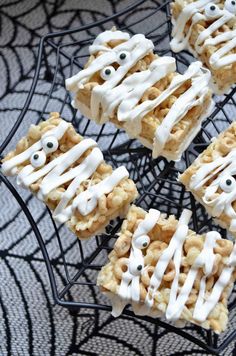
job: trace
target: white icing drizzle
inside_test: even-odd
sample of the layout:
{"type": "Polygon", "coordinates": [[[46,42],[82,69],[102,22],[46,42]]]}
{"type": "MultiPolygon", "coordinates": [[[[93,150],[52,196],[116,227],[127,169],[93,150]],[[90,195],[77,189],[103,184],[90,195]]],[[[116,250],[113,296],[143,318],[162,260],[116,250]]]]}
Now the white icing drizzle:
{"type": "Polygon", "coordinates": [[[184,210],[180,218],[176,231],[173,236],[167,248],[163,252],[159,259],[152,276],[150,281],[150,285],[148,289],[147,297],[145,302],[147,303],[149,307],[152,307],[154,300],[155,295],[157,291],[161,284],[162,279],[169,263],[174,256],[174,261],[176,272],[176,277],[173,282],[172,287],[174,285],[176,290],[176,281],[178,286],[178,280],[181,260],[182,254],[182,248],[188,232],[188,224],[191,216],[191,212],[187,210],[184,210]]]}
{"type": "MultiPolygon", "coordinates": [[[[131,54],[129,61],[125,64],[117,69],[116,74],[113,79],[112,77],[107,85],[101,86],[104,91],[109,84],[108,90],[113,86],[117,85],[119,82],[134,65],[154,48],[153,44],[150,40],[146,39],[144,35],[140,34],[137,34],[127,41],[109,50],[102,54],[94,60],[92,62],[88,67],[84,69],[74,76],[66,80],[66,86],[69,90],[76,91],[83,88],[85,83],[87,83],[92,76],[94,74],[98,72],[107,66],[118,61],[119,59],[119,54],[124,51],[132,53],[131,54]]],[[[111,39],[111,31],[106,31],[102,34],[103,36],[104,44],[109,42],[111,39]]],[[[114,38],[122,40],[124,36],[122,32],[118,31],[113,31],[114,38]]],[[[97,47],[95,45],[94,49],[97,47]]]]}
{"type": "MultiPolygon", "coordinates": [[[[194,282],[197,277],[198,272],[201,267],[204,271],[204,275],[202,278],[200,283],[200,287],[198,297],[195,306],[193,316],[197,321],[198,319],[199,312],[204,304],[205,295],[206,291],[206,278],[212,273],[214,264],[214,258],[215,258],[213,249],[215,248],[216,240],[221,238],[219,232],[212,231],[208,233],[207,232],[206,236],[203,249],[196,259],[189,272],[184,284],[179,290],[178,283],[181,260],[182,249],[182,245],[180,250],[177,247],[174,257],[174,264],[177,272],[173,281],[171,289],[169,303],[167,307],[166,314],[166,318],[169,320],[177,320],[180,316],[183,310],[185,304],[191,292],[194,282]]],[[[200,321],[204,321],[209,314],[212,309],[208,308],[206,317],[205,317],[200,321]]],[[[214,299],[214,307],[220,297],[222,290],[221,291],[218,299],[214,299]]]]}
{"type": "MultiPolygon", "coordinates": [[[[203,104],[205,96],[209,90],[208,85],[210,78],[210,74],[208,70],[201,69],[201,62],[193,62],[189,67],[185,74],[181,76],[176,77],[176,81],[183,79],[183,81],[190,79],[192,80],[192,84],[190,88],[179,97],[172,106],[168,113],[156,131],[154,141],[154,147],[153,156],[154,158],[158,157],[161,153],[168,139],[173,128],[187,113],[190,109],[196,106],[203,104]],[[201,75],[198,74],[202,71],[201,75]]],[[[174,78],[168,89],[176,85],[174,78]]],[[[178,88],[181,85],[177,85],[178,88]]]]}
{"type": "Polygon", "coordinates": [[[230,231],[236,231],[236,213],[232,205],[232,204],[236,199],[236,182],[234,176],[236,173],[236,151],[234,148],[227,156],[214,158],[214,162],[206,163],[202,164],[201,166],[191,178],[189,186],[192,191],[197,191],[203,187],[207,182],[211,180],[210,184],[206,188],[202,199],[205,205],[212,208],[211,214],[215,217],[219,217],[223,213],[231,218],[230,231]]]}
{"type": "Polygon", "coordinates": [[[235,62],[236,60],[236,54],[226,54],[236,47],[236,30],[233,30],[222,33],[213,37],[213,33],[231,20],[235,18],[236,4],[234,12],[230,7],[225,5],[224,9],[221,9],[216,5],[217,1],[207,0],[199,0],[186,5],[181,12],[176,21],[172,18],[174,27],[172,34],[173,38],[170,44],[171,48],[174,52],[178,52],[187,49],[195,55],[202,53],[207,46],[222,44],[222,47],[220,48],[212,54],[209,61],[212,68],[217,69],[235,62]],[[209,20],[213,21],[206,29],[201,32],[196,40],[193,49],[189,44],[189,38],[191,34],[193,25],[202,20],[209,20]],[[186,34],[184,32],[186,25],[189,20],[191,20],[191,24],[186,34]],[[211,8],[215,9],[215,16],[211,15],[209,12],[211,8]]]}
{"type": "Polygon", "coordinates": [[[184,210],[179,220],[176,230],[171,239],[168,246],[162,253],[155,267],[150,283],[145,301],[143,305],[139,305],[140,299],[140,275],[145,268],[143,255],[139,243],[139,249],[136,244],[137,238],[146,236],[156,224],[161,212],[151,209],[139,226],[133,235],[130,255],[127,261],[127,271],[123,273],[122,279],[118,293],[119,298],[113,299],[113,308],[112,315],[119,316],[127,303],[131,302],[138,314],[149,314],[154,304],[154,299],[162,282],[163,277],[170,262],[173,260],[175,268],[175,276],[171,286],[169,300],[165,313],[166,319],[175,321],[179,319],[190,294],[199,271],[202,270],[204,274],[201,278],[199,291],[193,312],[193,319],[199,322],[204,322],[216,305],[219,300],[224,289],[229,283],[236,264],[236,244],[234,247],[218,279],[212,289],[210,293],[206,291],[206,280],[213,272],[215,256],[214,251],[217,241],[222,238],[219,233],[215,231],[208,232],[206,235],[203,248],[199,255],[197,256],[188,273],[185,281],[182,287],[179,287],[179,278],[182,259],[183,246],[188,234],[188,224],[192,213],[188,210],[184,210]],[[137,266],[143,266],[138,271],[137,266]]]}
{"type": "MultiPolygon", "coordinates": [[[[135,129],[134,134],[139,134],[141,131],[141,119],[150,111],[160,104],[163,100],[169,96],[171,91],[174,92],[173,87],[167,92],[163,93],[163,97],[158,100],[149,100],[137,105],[146,90],[170,73],[175,71],[176,67],[174,58],[170,57],[158,58],[152,62],[147,70],[135,73],[126,78],[117,86],[110,88],[109,97],[103,96],[102,102],[103,114],[100,121],[106,120],[114,115],[114,111],[118,106],[117,113],[118,120],[122,122],[124,121],[126,130],[131,132],[135,129]]],[[[98,108],[100,103],[96,103],[96,107],[98,108]]],[[[174,86],[177,88],[180,84],[174,86]]],[[[95,87],[93,91],[97,91],[95,87]]],[[[100,113],[96,112],[96,116],[100,113]]],[[[94,100],[97,100],[96,96],[94,100]]],[[[93,105],[92,101],[90,105],[93,105]]]]}
{"type": "Polygon", "coordinates": [[[93,43],[89,48],[90,55],[96,53],[100,51],[111,51],[109,48],[104,45],[104,43],[108,43],[111,41],[117,40],[120,41],[126,41],[130,39],[130,35],[128,33],[116,30],[117,31],[110,31],[108,30],[98,35],[95,39],[93,43]]]}
{"type": "MultiPolygon", "coordinates": [[[[30,159],[31,155],[43,148],[42,147],[42,144],[44,137],[48,136],[48,132],[47,132],[42,136],[41,140],[38,141],[31,146],[26,150],[3,163],[1,168],[4,174],[10,175],[14,175],[18,173],[17,166],[19,165],[30,159]]],[[[50,131],[50,135],[55,137],[59,141],[63,136],[67,129],[69,125],[66,121],[61,121],[59,125],[50,131]]]]}
{"type": "MultiPolygon", "coordinates": [[[[67,89],[76,92],[86,84],[94,74],[100,71],[100,75],[104,79],[104,83],[93,87],[91,94],[90,108],[86,107],[75,98],[73,105],[77,108],[84,114],[92,118],[99,123],[104,123],[117,114],[118,121],[122,122],[128,134],[132,137],[138,137],[142,129],[141,120],[148,113],[160,105],[167,99],[186,81],[191,80],[192,85],[185,93],[180,96],[169,110],[168,114],[157,129],[153,142],[153,157],[155,158],[163,153],[165,145],[169,138],[172,129],[186,114],[190,109],[197,105],[201,105],[208,90],[208,85],[210,81],[210,73],[207,69],[203,69],[200,62],[192,63],[184,75],[179,74],[174,77],[169,86],[156,99],[139,102],[146,90],[153,86],[160,80],[176,70],[176,66],[175,59],[171,57],[160,57],[153,60],[147,69],[140,72],[136,72],[125,77],[128,71],[140,60],[153,50],[153,43],[141,34],[135,35],[131,38],[126,34],[120,31],[106,31],[99,35],[90,48],[90,53],[94,54],[103,49],[105,51],[91,62],[89,66],[71,78],[66,80],[67,89]],[[110,50],[105,44],[112,40],[127,40],[110,50]],[[120,66],[116,69],[111,65],[117,62],[120,66]]],[[[197,125],[195,135],[201,126],[197,125]]],[[[204,119],[204,114],[199,120],[200,122],[204,119]]]]}
{"type": "MultiPolygon", "coordinates": [[[[204,295],[206,283],[206,279],[207,278],[203,277],[200,284],[200,290],[199,294],[194,311],[193,316],[193,318],[200,322],[204,322],[207,318],[210,312],[213,310],[221,296],[222,293],[225,287],[229,284],[231,276],[235,268],[235,259],[234,261],[234,265],[230,264],[223,269],[218,280],[216,282],[210,294],[207,298],[206,301],[204,295]]],[[[210,261],[205,261],[206,265],[210,261]]]]}
{"type": "Polygon", "coordinates": [[[91,139],[85,139],[80,142],[73,147],[68,151],[56,158],[51,161],[39,170],[34,171],[30,174],[25,174],[25,169],[27,166],[19,173],[18,178],[18,183],[26,187],[34,183],[39,179],[43,177],[40,187],[38,195],[39,198],[45,198],[51,191],[65,183],[76,177],[79,166],[72,168],[66,172],[65,172],[69,167],[73,164],[90,148],[96,146],[96,142],[91,139]],[[66,173],[62,174],[64,172],[66,173]]]}
{"type": "Polygon", "coordinates": [[[72,205],[68,205],[70,201],[76,194],[76,192],[82,182],[86,181],[96,170],[98,166],[103,162],[103,156],[101,152],[98,148],[94,148],[92,152],[88,155],[80,165],[76,167],[77,169],[76,176],[74,180],[70,184],[65,192],[61,195],[61,199],[59,203],[53,213],[53,215],[56,219],[58,221],[62,223],[66,221],[71,217],[72,213],[72,205]]]}
{"type": "Polygon", "coordinates": [[[16,166],[30,160],[31,164],[26,165],[18,174],[17,179],[18,184],[26,188],[37,181],[42,177],[37,194],[39,199],[43,200],[47,199],[48,194],[65,183],[70,182],[65,192],[61,194],[61,199],[53,213],[54,218],[61,223],[68,221],[76,209],[84,216],[92,212],[98,203],[98,199],[104,194],[110,193],[121,180],[129,176],[128,172],[125,167],[120,167],[113,171],[112,174],[99,183],[89,187],[84,191],[77,195],[77,190],[83,182],[90,178],[103,161],[103,156],[95,141],[91,139],[85,139],[71,148],[71,149],[45,164],[47,154],[56,150],[59,144],[58,142],[63,136],[70,125],[62,120],[59,125],[53,129],[45,133],[40,140],[35,143],[25,151],[3,163],[2,168],[3,173],[8,175],[17,174],[18,170],[16,166]],[[83,161],[72,168],[69,168],[89,149],[93,149],[83,161]],[[36,162],[41,159],[41,156],[46,158],[38,163],[36,162]],[[32,165],[36,156],[35,160],[36,164],[32,165]]]}
{"type": "Polygon", "coordinates": [[[223,66],[232,64],[232,63],[236,62],[236,54],[230,54],[226,55],[229,51],[236,47],[236,30],[232,31],[229,31],[212,39],[210,39],[206,40],[206,45],[214,45],[228,41],[227,46],[224,46],[219,49],[215,52],[214,52],[210,58],[210,65],[214,68],[219,68],[223,66]]]}
{"type": "MultiPolygon", "coordinates": [[[[144,261],[142,251],[140,247],[145,248],[148,242],[147,238],[147,234],[152,230],[159,218],[160,212],[154,209],[150,209],[149,213],[147,213],[143,221],[139,225],[133,235],[130,256],[127,262],[127,271],[123,274],[121,282],[119,289],[118,294],[122,299],[127,300],[131,299],[135,301],[139,301],[140,297],[140,291],[139,287],[140,277],[142,270],[144,266],[144,261]],[[142,246],[143,243],[145,246],[142,246]]],[[[113,315],[117,314],[117,310],[113,310],[113,315]]]]}
{"type": "Polygon", "coordinates": [[[75,209],[78,205],[80,208],[80,213],[85,216],[91,212],[96,206],[99,198],[104,194],[109,194],[113,189],[117,185],[118,185],[121,180],[128,178],[129,174],[125,167],[121,166],[112,172],[112,174],[99,183],[95,185],[91,186],[85,191],[79,194],[75,199],[72,204],[75,209]]]}

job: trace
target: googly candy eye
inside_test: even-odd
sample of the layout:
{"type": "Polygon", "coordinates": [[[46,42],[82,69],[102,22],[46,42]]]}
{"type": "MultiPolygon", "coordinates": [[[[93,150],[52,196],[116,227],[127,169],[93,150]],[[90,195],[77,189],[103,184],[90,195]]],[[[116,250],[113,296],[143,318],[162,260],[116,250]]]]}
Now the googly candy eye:
{"type": "Polygon", "coordinates": [[[206,5],[205,10],[206,11],[204,11],[207,18],[215,18],[219,16],[220,12],[220,8],[218,6],[213,3],[210,3],[206,5]]]}
{"type": "Polygon", "coordinates": [[[139,248],[137,249],[142,249],[146,248],[149,244],[150,243],[150,239],[148,235],[141,235],[143,236],[139,236],[134,242],[135,247],[139,248]]]}
{"type": "Polygon", "coordinates": [[[236,14],[236,0],[226,0],[225,2],[224,9],[225,9],[231,13],[234,14],[236,14]]]}
{"type": "Polygon", "coordinates": [[[34,153],[33,153],[30,158],[30,162],[32,166],[36,168],[40,167],[44,165],[46,161],[46,155],[44,151],[38,151],[34,153]]]}
{"type": "Polygon", "coordinates": [[[47,136],[42,139],[42,146],[45,153],[51,153],[56,151],[59,145],[58,140],[53,136],[47,136]]]}
{"type": "Polygon", "coordinates": [[[220,187],[223,191],[229,193],[227,192],[232,192],[236,187],[236,181],[234,177],[232,176],[227,176],[223,178],[222,179],[220,183],[220,187]]]}
{"type": "Polygon", "coordinates": [[[137,276],[141,274],[143,269],[144,268],[143,263],[142,261],[138,261],[134,260],[136,261],[131,261],[131,262],[129,266],[130,273],[135,276],[137,276]]]}
{"type": "Polygon", "coordinates": [[[105,80],[109,80],[115,72],[115,68],[111,66],[106,66],[108,67],[103,68],[101,72],[100,71],[101,78],[105,80]]]}
{"type": "Polygon", "coordinates": [[[119,53],[118,54],[117,62],[121,65],[127,63],[127,61],[128,61],[130,57],[130,53],[126,51],[122,51],[119,53]]]}

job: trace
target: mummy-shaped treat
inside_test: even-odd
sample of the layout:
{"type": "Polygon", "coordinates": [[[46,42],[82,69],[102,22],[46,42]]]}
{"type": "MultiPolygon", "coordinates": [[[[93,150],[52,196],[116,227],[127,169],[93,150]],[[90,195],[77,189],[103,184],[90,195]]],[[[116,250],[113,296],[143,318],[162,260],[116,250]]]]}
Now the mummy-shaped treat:
{"type": "Polygon", "coordinates": [[[232,85],[236,83],[236,1],[232,0],[176,0],[172,5],[173,38],[170,44],[173,51],[178,52],[187,49],[199,59],[211,70],[213,82],[213,88],[216,93],[222,93],[227,92],[232,85]]]}
{"type": "Polygon", "coordinates": [[[104,266],[98,276],[98,284],[103,292],[110,298],[113,307],[112,314],[116,316],[120,315],[127,304],[131,304],[134,311],[137,315],[149,315],[155,317],[163,317],[180,325],[190,321],[207,329],[212,328],[217,334],[226,329],[228,317],[227,300],[236,277],[235,267],[236,263],[236,249],[231,241],[223,240],[218,232],[212,231],[202,235],[198,235],[189,229],[188,225],[191,215],[190,211],[184,210],[178,222],[173,215],[166,219],[159,211],[152,209],[147,213],[136,206],[132,206],[122,226],[120,235],[115,244],[114,249],[109,256],[110,263],[104,266]]]}
{"type": "Polygon", "coordinates": [[[178,179],[185,185],[187,190],[191,191],[195,198],[203,204],[209,214],[214,217],[219,224],[230,231],[232,235],[236,236],[236,159],[236,123],[232,123],[230,127],[216,138],[209,146],[178,179]]]}
{"type": "Polygon", "coordinates": [[[17,175],[17,183],[21,186],[29,189],[48,205],[53,212],[54,219],[61,223],[67,223],[70,229],[80,238],[86,238],[102,231],[112,218],[124,215],[130,203],[138,195],[134,182],[128,178],[129,175],[125,167],[119,167],[113,171],[111,166],[104,162],[102,153],[93,139],[83,139],[74,129],[71,124],[61,119],[58,113],[52,113],[48,120],[31,126],[27,135],[18,144],[15,150],[11,152],[3,159],[2,172],[6,175],[17,175]]]}
{"type": "Polygon", "coordinates": [[[154,44],[142,34],[137,34],[130,38],[129,34],[119,31],[106,31],[98,36],[90,47],[90,58],[84,70],[66,80],[66,88],[76,94],[72,103],[74,107],[79,109],[84,115],[100,124],[111,121],[118,127],[124,128],[130,137],[137,138],[147,147],[153,150],[153,157],[163,156],[170,160],[178,160],[183,152],[194,138],[200,129],[202,120],[208,115],[212,107],[211,93],[208,87],[210,79],[210,73],[207,69],[203,69],[200,62],[192,63],[183,75],[176,73],[176,66],[175,59],[171,57],[159,57],[153,54],[154,44]]]}

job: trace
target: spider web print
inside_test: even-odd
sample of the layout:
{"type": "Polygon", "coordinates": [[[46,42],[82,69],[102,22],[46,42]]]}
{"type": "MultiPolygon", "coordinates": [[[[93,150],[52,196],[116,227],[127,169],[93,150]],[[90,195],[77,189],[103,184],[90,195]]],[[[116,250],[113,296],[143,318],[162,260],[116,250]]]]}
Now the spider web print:
{"type": "MultiPolygon", "coordinates": [[[[114,26],[123,29],[128,28],[130,33],[145,33],[155,44],[157,53],[171,55],[169,48],[170,21],[168,1],[138,1],[137,6],[132,6],[136,0],[66,0],[5,0],[0,6],[0,76],[1,80],[0,93],[1,126],[0,131],[0,144],[13,133],[12,129],[21,113],[23,118],[19,128],[3,153],[7,153],[26,132],[30,123],[36,123],[51,111],[61,111],[62,117],[72,122],[80,133],[97,140],[104,153],[105,159],[114,166],[125,164],[137,186],[140,194],[139,203],[143,208],[155,207],[178,216],[183,207],[189,207],[194,211],[193,226],[198,232],[204,232],[206,228],[217,228],[208,217],[204,211],[176,181],[177,173],[187,167],[206,146],[211,138],[227,127],[236,113],[234,90],[226,96],[216,97],[216,110],[204,124],[203,129],[184,156],[183,162],[174,165],[161,158],[153,162],[149,151],[134,141],[129,140],[124,132],[117,130],[109,123],[101,127],[77,115],[70,105],[70,98],[64,88],[64,80],[83,66],[87,59],[88,46],[98,33],[114,26]],[[97,21],[101,23],[70,34],[47,37],[39,49],[40,38],[48,33],[84,26],[97,21]],[[29,92],[33,94],[31,100],[25,105],[29,92]],[[37,73],[36,62],[40,66],[37,73]],[[112,15],[119,12],[119,16],[112,15]]],[[[17,187],[19,202],[21,197],[33,217],[48,255],[54,278],[53,295],[65,308],[54,303],[44,259],[31,225],[9,190],[1,181],[0,190],[0,347],[0,356],[30,355],[54,355],[145,356],[205,355],[210,353],[191,342],[191,335],[204,345],[207,339],[213,348],[216,341],[214,335],[194,326],[188,326],[178,332],[163,322],[151,323],[148,319],[134,318],[130,311],[116,320],[110,316],[107,299],[101,294],[96,286],[96,278],[98,271],[107,260],[107,253],[115,243],[108,233],[114,234],[120,225],[114,222],[107,228],[107,235],[80,243],[63,225],[55,229],[49,213],[41,203],[27,192],[17,187]],[[96,308],[79,308],[79,303],[104,306],[103,311],[96,308]],[[68,310],[72,302],[78,308],[68,310]]],[[[226,333],[218,339],[220,345],[236,330],[235,293],[232,294],[229,326],[226,333]]],[[[181,53],[176,56],[179,71],[183,71],[193,58],[186,53],[181,53]]],[[[234,341],[219,354],[226,356],[236,354],[234,341]]],[[[10,179],[10,183],[15,184],[14,179],[10,179]]]]}

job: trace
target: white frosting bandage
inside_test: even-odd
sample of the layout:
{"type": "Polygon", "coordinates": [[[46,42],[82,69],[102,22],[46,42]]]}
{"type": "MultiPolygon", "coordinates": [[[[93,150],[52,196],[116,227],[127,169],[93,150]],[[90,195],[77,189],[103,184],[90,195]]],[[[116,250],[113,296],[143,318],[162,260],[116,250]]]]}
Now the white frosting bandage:
{"type": "Polygon", "coordinates": [[[236,200],[236,182],[234,177],[236,174],[236,150],[232,150],[227,156],[223,157],[219,157],[211,163],[207,164],[207,163],[202,166],[191,179],[190,184],[190,190],[196,190],[200,189],[203,185],[209,181],[212,181],[207,187],[203,196],[202,199],[204,203],[212,208],[212,215],[215,217],[219,217],[223,213],[230,217],[232,220],[231,224],[229,228],[232,231],[236,231],[236,213],[231,204],[236,200]],[[221,189],[218,195],[215,194],[221,189]]]}
{"type": "Polygon", "coordinates": [[[233,236],[236,232],[236,211],[235,207],[236,199],[236,150],[234,142],[235,138],[234,134],[235,126],[235,122],[231,126],[210,144],[206,151],[205,150],[179,178],[180,181],[186,186],[187,190],[192,192],[195,198],[203,204],[209,214],[214,217],[221,226],[228,229],[233,236]],[[229,149],[231,145],[233,149],[229,149]]]}
{"type": "MultiPolygon", "coordinates": [[[[175,52],[179,52],[187,48],[197,58],[203,60],[202,54],[206,50],[214,46],[215,47],[211,54],[209,54],[208,62],[205,63],[210,70],[213,70],[213,78],[214,76],[214,71],[233,64],[236,63],[236,6],[236,2],[229,0],[224,1],[210,0],[200,0],[186,3],[177,17],[173,15],[172,17],[173,29],[172,34],[173,38],[170,43],[171,49],[175,52]],[[197,30],[197,38],[194,42],[190,44],[190,38],[193,34],[197,30]],[[204,30],[196,29],[196,24],[200,23],[204,28],[204,30]],[[223,28],[227,24],[228,29],[223,28]]],[[[224,81],[224,77],[221,72],[219,79],[215,78],[216,83],[213,83],[213,88],[218,93],[226,92],[229,88],[229,84],[225,83],[225,88],[223,83],[217,83],[219,80],[224,81]]],[[[175,7],[181,6],[177,0],[173,5],[173,10],[175,7]]],[[[232,81],[231,85],[235,83],[232,81]]]]}
{"type": "Polygon", "coordinates": [[[164,148],[170,137],[172,130],[192,108],[203,105],[209,90],[210,72],[202,67],[200,62],[192,63],[183,75],[175,75],[169,85],[154,99],[141,102],[142,98],[147,91],[169,75],[175,73],[176,67],[175,59],[171,57],[160,57],[153,59],[147,69],[132,73],[128,72],[143,58],[153,52],[154,47],[153,43],[140,33],[130,38],[128,34],[120,31],[106,31],[97,37],[90,47],[90,54],[97,55],[84,70],[66,80],[66,88],[76,93],[72,103],[74,107],[79,109],[83,114],[101,124],[115,117],[118,121],[117,126],[124,127],[127,133],[132,137],[140,139],[143,144],[152,149],[154,158],[162,155],[169,159],[179,160],[183,152],[200,129],[202,120],[208,115],[212,108],[210,104],[198,119],[197,123],[188,134],[184,141],[179,143],[178,152],[169,152],[164,148]],[[183,85],[191,80],[191,85],[175,102],[156,130],[151,142],[142,136],[142,120],[146,115],[162,105],[167,100],[183,85]],[[78,95],[98,72],[103,83],[94,85],[91,90],[89,107],[79,99],[78,95]],[[123,42],[112,48],[109,47],[109,42],[116,40],[123,42]]]}

